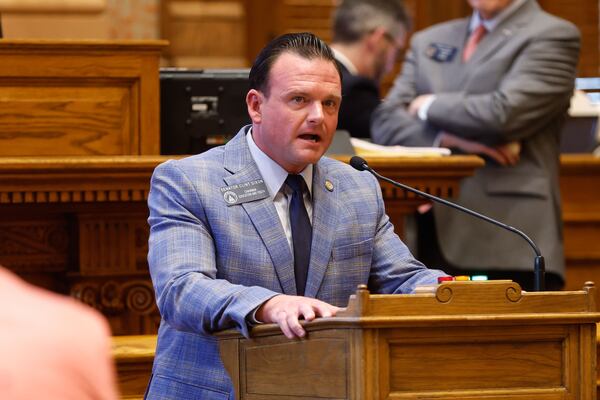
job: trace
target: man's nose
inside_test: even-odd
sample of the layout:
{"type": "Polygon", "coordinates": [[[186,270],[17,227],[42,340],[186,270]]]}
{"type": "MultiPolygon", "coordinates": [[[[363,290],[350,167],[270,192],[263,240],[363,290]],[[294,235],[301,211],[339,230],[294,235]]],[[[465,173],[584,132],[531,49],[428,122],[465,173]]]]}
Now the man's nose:
{"type": "Polygon", "coordinates": [[[320,123],[322,122],[324,118],[323,105],[319,102],[314,101],[311,105],[309,110],[308,121],[312,123],[320,123]]]}

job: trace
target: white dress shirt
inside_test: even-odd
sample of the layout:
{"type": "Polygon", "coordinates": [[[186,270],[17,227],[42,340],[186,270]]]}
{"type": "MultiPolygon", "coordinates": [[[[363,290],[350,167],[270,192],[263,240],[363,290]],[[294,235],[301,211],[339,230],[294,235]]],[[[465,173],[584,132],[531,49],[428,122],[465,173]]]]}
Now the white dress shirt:
{"type": "MultiPolygon", "coordinates": [[[[289,173],[268,156],[257,146],[252,137],[252,129],[250,129],[246,135],[247,142],[252,156],[267,187],[271,198],[274,204],[287,239],[293,254],[292,237],[289,208],[292,192],[284,183],[289,173]]],[[[304,202],[309,218],[312,224],[312,202],[311,198],[312,188],[313,164],[309,164],[300,174],[304,179],[308,189],[304,194],[304,202]]]]}

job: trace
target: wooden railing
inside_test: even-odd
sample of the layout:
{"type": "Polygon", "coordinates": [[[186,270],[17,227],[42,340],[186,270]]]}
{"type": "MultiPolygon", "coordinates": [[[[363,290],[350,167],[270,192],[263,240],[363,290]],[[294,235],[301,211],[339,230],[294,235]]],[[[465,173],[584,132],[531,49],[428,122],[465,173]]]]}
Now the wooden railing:
{"type": "Polygon", "coordinates": [[[142,399],[150,378],[155,351],[157,338],[156,335],[138,335],[136,336],[117,336],[113,337],[113,345],[112,352],[116,365],[118,386],[122,399],[142,399]]]}

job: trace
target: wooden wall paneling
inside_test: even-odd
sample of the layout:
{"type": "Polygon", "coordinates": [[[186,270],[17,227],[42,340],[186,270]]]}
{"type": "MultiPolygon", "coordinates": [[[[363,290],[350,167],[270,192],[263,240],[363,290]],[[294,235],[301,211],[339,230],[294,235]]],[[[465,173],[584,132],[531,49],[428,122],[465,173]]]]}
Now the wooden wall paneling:
{"type": "Polygon", "coordinates": [[[166,55],[166,61],[169,66],[197,68],[239,68],[248,66],[246,43],[247,32],[246,27],[247,22],[243,0],[219,1],[210,1],[171,0],[162,2],[163,19],[161,24],[163,32],[162,37],[170,41],[170,47],[166,55]]]}
{"type": "MultiPolygon", "coordinates": [[[[540,5],[547,11],[562,18],[569,20],[578,26],[582,33],[582,47],[579,70],[579,76],[598,76],[600,72],[600,53],[599,4],[597,0],[539,0],[540,5]]],[[[273,7],[279,8],[279,14],[275,22],[267,22],[274,34],[280,34],[286,32],[307,30],[315,33],[326,40],[330,41],[329,17],[335,8],[335,0],[280,0],[273,3],[273,7]]],[[[418,31],[426,28],[434,24],[469,15],[473,11],[466,0],[406,0],[406,7],[413,20],[413,31],[418,31]]],[[[387,93],[393,82],[393,77],[400,71],[398,66],[393,75],[386,78],[382,85],[383,94],[387,93]]],[[[249,25],[255,25],[257,20],[251,19],[249,25]]],[[[261,18],[258,14],[255,18],[261,18]]]]}
{"type": "Polygon", "coordinates": [[[599,14],[600,2],[597,0],[538,0],[541,6],[550,13],[570,21],[577,25],[581,32],[582,38],[582,46],[580,55],[579,70],[579,76],[586,77],[600,76],[600,27],[599,14]]]}
{"type": "Polygon", "coordinates": [[[282,0],[281,13],[279,22],[281,25],[281,33],[289,32],[310,31],[329,43],[331,39],[331,17],[335,7],[335,0],[282,0]]]}
{"type": "MultiPolygon", "coordinates": [[[[587,281],[600,282],[600,233],[600,175],[600,159],[591,155],[562,155],[561,160],[561,169],[560,182],[563,207],[562,208],[564,228],[563,232],[565,248],[566,270],[566,289],[570,290],[587,281]]],[[[600,305],[600,296],[596,300],[600,305]]]]}
{"type": "Polygon", "coordinates": [[[466,0],[447,0],[442,2],[437,0],[412,0],[407,2],[407,9],[412,12],[413,20],[413,31],[419,31],[435,24],[447,21],[452,19],[459,18],[469,15],[472,11],[466,0]]]}
{"type": "Polygon", "coordinates": [[[248,65],[250,66],[262,48],[271,40],[280,34],[278,27],[277,21],[280,21],[281,5],[281,1],[265,0],[244,0],[244,6],[246,17],[246,34],[247,42],[246,47],[247,51],[246,56],[248,61],[248,65]]]}
{"type": "Polygon", "coordinates": [[[0,138],[0,156],[72,156],[95,155],[159,154],[159,101],[158,64],[159,52],[166,42],[156,41],[57,41],[1,40],[0,45],[0,138]]]}

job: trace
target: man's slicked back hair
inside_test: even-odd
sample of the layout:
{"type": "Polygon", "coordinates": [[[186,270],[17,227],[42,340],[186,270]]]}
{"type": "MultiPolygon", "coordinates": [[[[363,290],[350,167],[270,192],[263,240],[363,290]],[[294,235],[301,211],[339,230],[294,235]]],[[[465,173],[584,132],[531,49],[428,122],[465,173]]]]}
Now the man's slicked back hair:
{"type": "Polygon", "coordinates": [[[306,32],[284,34],[270,41],[260,52],[256,58],[251,68],[249,76],[249,85],[250,89],[256,89],[268,95],[269,83],[269,74],[273,65],[279,56],[285,53],[291,53],[306,59],[310,60],[319,58],[331,62],[335,67],[338,72],[341,81],[342,77],[340,68],[334,57],[333,53],[328,45],[314,34],[306,32]]]}

